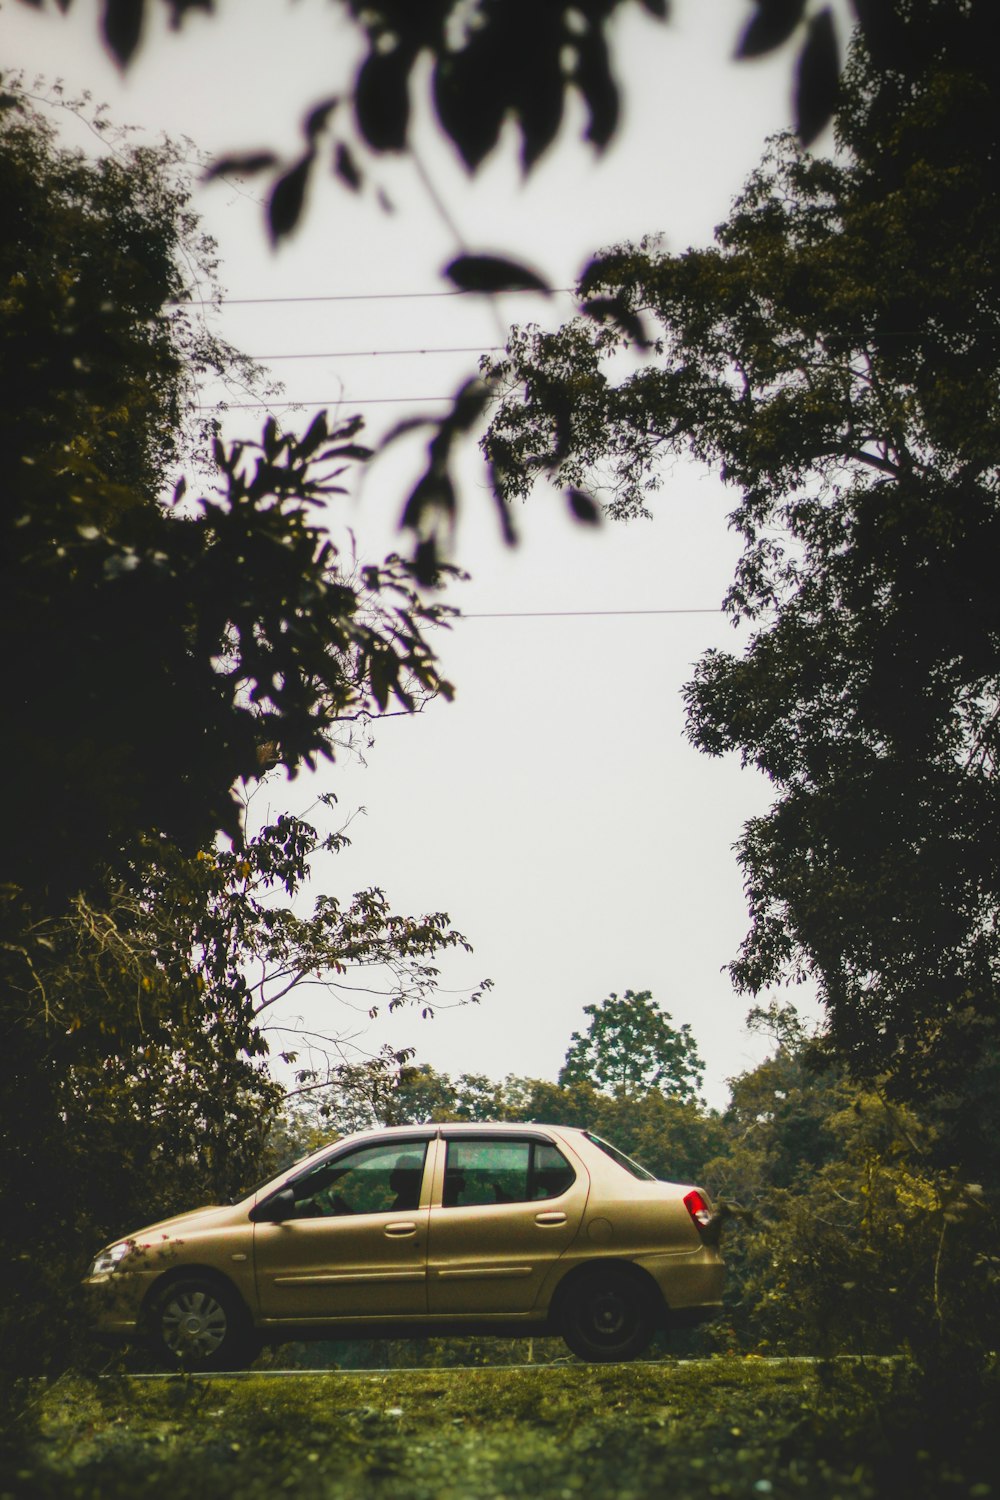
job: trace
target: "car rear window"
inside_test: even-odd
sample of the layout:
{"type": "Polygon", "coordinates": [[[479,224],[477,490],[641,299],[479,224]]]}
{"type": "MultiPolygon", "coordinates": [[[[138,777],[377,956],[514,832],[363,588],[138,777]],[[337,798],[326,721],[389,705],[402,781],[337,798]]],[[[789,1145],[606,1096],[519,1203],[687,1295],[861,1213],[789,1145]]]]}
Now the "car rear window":
{"type": "Polygon", "coordinates": [[[574,1170],[554,1144],[534,1140],[461,1138],[448,1141],[443,1200],[443,1207],[471,1207],[502,1203],[538,1201],[559,1196],[571,1187],[575,1179],[574,1170]]]}
{"type": "Polygon", "coordinates": [[[586,1138],[632,1176],[641,1180],[656,1181],[655,1175],[614,1146],[608,1142],[588,1131],[583,1131],[586,1138]]]}

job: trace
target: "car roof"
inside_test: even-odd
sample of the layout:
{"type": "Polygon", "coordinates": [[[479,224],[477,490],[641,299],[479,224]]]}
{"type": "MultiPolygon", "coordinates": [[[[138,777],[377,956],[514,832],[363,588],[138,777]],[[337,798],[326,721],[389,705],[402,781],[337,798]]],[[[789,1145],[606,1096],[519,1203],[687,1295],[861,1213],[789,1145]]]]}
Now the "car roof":
{"type": "Polygon", "coordinates": [[[529,1134],[533,1131],[552,1132],[557,1134],[582,1135],[584,1128],[550,1124],[546,1122],[484,1121],[432,1121],[420,1124],[392,1125],[374,1127],[342,1137],[330,1144],[342,1145],[348,1141],[360,1141],[367,1138],[376,1140],[385,1137],[407,1137],[426,1138],[441,1135],[463,1134],[480,1135],[529,1134]]]}
{"type": "MultiPolygon", "coordinates": [[[[583,1128],[549,1124],[544,1122],[510,1122],[447,1121],[416,1124],[375,1126],[331,1140],[294,1164],[294,1171],[345,1147],[388,1140],[427,1140],[439,1137],[491,1135],[498,1138],[515,1136],[523,1138],[532,1134],[544,1135],[550,1132],[556,1136],[579,1138],[586,1136],[583,1128]]],[[[287,1168],[280,1176],[291,1175],[293,1168],[287,1168]]]]}

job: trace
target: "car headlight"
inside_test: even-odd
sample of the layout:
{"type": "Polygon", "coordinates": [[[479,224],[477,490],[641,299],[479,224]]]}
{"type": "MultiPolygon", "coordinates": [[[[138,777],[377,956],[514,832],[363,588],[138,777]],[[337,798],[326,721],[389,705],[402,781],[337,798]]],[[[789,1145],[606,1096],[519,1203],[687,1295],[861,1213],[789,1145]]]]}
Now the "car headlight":
{"type": "Polygon", "coordinates": [[[93,1263],[90,1270],[89,1275],[93,1276],[108,1273],[114,1270],[128,1254],[131,1247],[127,1242],[120,1242],[101,1251],[93,1263]]]}

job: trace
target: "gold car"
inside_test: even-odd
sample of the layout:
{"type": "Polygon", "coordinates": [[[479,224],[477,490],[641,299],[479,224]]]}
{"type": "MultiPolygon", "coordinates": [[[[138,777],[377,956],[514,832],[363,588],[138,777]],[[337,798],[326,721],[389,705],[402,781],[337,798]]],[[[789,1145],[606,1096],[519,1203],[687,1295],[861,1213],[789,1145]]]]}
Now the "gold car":
{"type": "Polygon", "coordinates": [[[161,1357],[193,1369],[228,1369],[247,1363],[264,1342],[416,1334],[557,1332],[580,1358],[596,1361],[628,1360],[644,1352],[657,1328],[698,1322],[719,1308],[723,1274],[712,1207],[700,1189],[661,1181],[588,1131],[563,1127],[466,1124],[391,1128],[350,1136],[313,1154],[233,1206],[202,1208],[138,1231],[101,1251],[86,1279],[100,1336],[151,1342],[161,1357]]]}

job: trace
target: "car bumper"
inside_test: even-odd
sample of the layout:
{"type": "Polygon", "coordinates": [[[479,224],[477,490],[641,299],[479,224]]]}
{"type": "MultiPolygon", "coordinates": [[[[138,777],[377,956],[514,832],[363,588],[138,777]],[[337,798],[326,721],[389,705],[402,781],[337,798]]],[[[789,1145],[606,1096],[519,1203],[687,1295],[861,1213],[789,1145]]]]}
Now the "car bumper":
{"type": "Polygon", "coordinates": [[[82,1288],[85,1311],[92,1332],[101,1340],[121,1340],[136,1336],[139,1327],[140,1311],[150,1277],[114,1271],[106,1274],[88,1277],[83,1281],[82,1288]]]}

